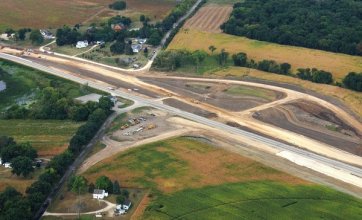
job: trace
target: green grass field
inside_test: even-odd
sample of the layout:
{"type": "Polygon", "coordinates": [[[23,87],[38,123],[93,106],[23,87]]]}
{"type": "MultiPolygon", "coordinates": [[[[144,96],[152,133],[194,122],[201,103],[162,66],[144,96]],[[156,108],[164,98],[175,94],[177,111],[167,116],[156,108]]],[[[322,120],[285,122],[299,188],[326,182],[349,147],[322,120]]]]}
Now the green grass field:
{"type": "Polygon", "coordinates": [[[83,123],[78,123],[70,121],[50,120],[0,120],[0,135],[4,135],[11,136],[18,142],[30,142],[38,152],[40,156],[50,157],[60,153],[64,151],[67,147],[70,139],[75,133],[78,128],[83,123]]]}
{"type": "Polygon", "coordinates": [[[277,219],[359,219],[362,215],[362,201],[339,192],[320,186],[294,186],[268,181],[261,181],[257,182],[235,183],[206,187],[199,189],[189,189],[177,192],[172,194],[160,196],[149,205],[144,214],[144,219],[277,219]]]}
{"type": "Polygon", "coordinates": [[[273,91],[269,91],[264,89],[259,89],[261,88],[256,89],[251,87],[243,86],[239,86],[239,85],[237,86],[232,86],[228,89],[226,91],[227,94],[236,95],[248,96],[261,98],[270,101],[274,100],[273,98],[275,95],[273,91]]]}

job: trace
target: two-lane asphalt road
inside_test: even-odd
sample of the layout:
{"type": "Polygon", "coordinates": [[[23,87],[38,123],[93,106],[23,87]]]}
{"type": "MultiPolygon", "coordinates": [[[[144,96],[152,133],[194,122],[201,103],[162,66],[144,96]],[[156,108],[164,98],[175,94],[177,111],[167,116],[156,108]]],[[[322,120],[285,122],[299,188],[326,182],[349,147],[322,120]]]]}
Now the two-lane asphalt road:
{"type": "Polygon", "coordinates": [[[64,78],[83,84],[87,84],[92,87],[104,91],[109,92],[122,97],[136,101],[141,104],[153,107],[196,122],[224,132],[226,132],[246,138],[248,138],[278,150],[280,154],[276,154],[300,165],[305,166],[316,171],[356,186],[362,188],[362,170],[360,167],[352,165],[329,158],[286,144],[241,129],[229,126],[220,122],[215,121],[163,104],[152,99],[145,98],[119,90],[110,91],[107,84],[84,79],[53,69],[47,67],[20,57],[10,55],[2,53],[0,53],[0,58],[12,61],[21,64],[64,78]],[[309,167],[299,161],[306,161],[315,165],[309,167]],[[323,172],[322,167],[328,167],[329,172],[323,172]],[[290,158],[291,154],[293,156],[294,160],[290,158]],[[343,175],[337,175],[337,173],[341,174],[343,175]]]}

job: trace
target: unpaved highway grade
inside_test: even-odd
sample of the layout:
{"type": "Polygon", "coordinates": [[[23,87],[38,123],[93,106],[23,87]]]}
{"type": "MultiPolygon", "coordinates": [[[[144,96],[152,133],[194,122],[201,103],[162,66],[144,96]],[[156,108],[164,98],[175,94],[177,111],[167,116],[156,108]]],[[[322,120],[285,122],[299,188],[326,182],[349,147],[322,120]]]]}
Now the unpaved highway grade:
{"type": "MultiPolygon", "coordinates": [[[[237,119],[236,115],[223,110],[217,113],[226,117],[235,118],[237,122],[242,122],[245,120],[244,124],[255,127],[261,130],[272,129],[272,138],[276,134],[283,136],[293,135],[296,140],[308,145],[315,145],[319,143],[319,154],[287,144],[238,128],[232,127],[220,122],[211,120],[167,105],[153,99],[147,98],[134,93],[130,93],[125,90],[116,89],[113,93],[118,96],[133,100],[146,106],[150,106],[201,124],[211,129],[236,137],[243,137],[268,148],[272,148],[277,155],[303,166],[353,185],[362,188],[362,158],[330,147],[302,136],[286,132],[283,133],[279,130],[266,125],[252,118],[248,113],[237,119]],[[328,157],[322,155],[328,152],[328,157]],[[331,158],[339,158],[337,160],[331,158]]],[[[220,82],[246,85],[270,89],[286,93],[289,98],[292,96],[296,99],[302,98],[319,103],[328,108],[348,123],[360,131],[362,125],[345,112],[336,106],[330,103],[310,95],[278,87],[256,83],[227,80],[184,78],[188,80],[211,82],[215,81],[220,82]]],[[[19,57],[6,54],[0,52],[0,58],[6,59],[12,61],[64,78],[83,84],[88,83],[88,85],[97,89],[110,92],[108,88],[109,84],[98,81],[83,78],[35,63],[19,57]]],[[[156,86],[151,86],[131,76],[117,72],[113,72],[99,67],[86,67],[91,68],[99,74],[106,74],[110,77],[140,86],[149,86],[151,90],[160,92],[160,88],[156,86]]],[[[208,106],[214,110],[218,110],[216,107],[208,106]]],[[[177,77],[169,77],[176,80],[180,78],[177,77]]],[[[172,92],[163,89],[161,92],[172,92]]],[[[47,59],[52,58],[48,55],[47,59]]],[[[311,146],[303,146],[307,148],[311,146]]],[[[176,96],[178,94],[171,94],[176,96]]]]}

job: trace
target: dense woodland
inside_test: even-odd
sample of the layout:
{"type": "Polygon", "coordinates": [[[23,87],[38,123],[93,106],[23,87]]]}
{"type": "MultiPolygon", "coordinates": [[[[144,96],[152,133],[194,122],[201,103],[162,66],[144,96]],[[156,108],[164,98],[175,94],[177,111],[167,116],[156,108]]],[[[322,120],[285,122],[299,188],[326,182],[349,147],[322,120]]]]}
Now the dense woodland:
{"type": "Polygon", "coordinates": [[[227,33],[240,36],[244,36],[254,39],[282,44],[299,46],[355,55],[362,55],[362,1],[358,0],[324,0],[320,1],[314,0],[245,0],[244,2],[235,4],[234,9],[230,18],[221,28],[227,33]]]}

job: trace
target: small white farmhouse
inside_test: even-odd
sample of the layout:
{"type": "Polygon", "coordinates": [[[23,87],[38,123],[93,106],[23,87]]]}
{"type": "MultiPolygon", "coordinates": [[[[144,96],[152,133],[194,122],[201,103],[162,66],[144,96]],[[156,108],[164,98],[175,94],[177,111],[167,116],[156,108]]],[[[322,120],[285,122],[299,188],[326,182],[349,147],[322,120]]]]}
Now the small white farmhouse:
{"type": "Polygon", "coordinates": [[[86,40],[84,41],[78,41],[76,45],[76,48],[81,49],[79,48],[84,48],[88,46],[88,41],[86,40]]]}
{"type": "Polygon", "coordinates": [[[108,197],[108,192],[104,191],[106,190],[95,189],[93,193],[93,198],[96,199],[105,199],[103,198],[108,197]]]}
{"type": "Polygon", "coordinates": [[[5,168],[12,168],[11,165],[11,163],[7,162],[5,163],[4,164],[5,168]]]}

